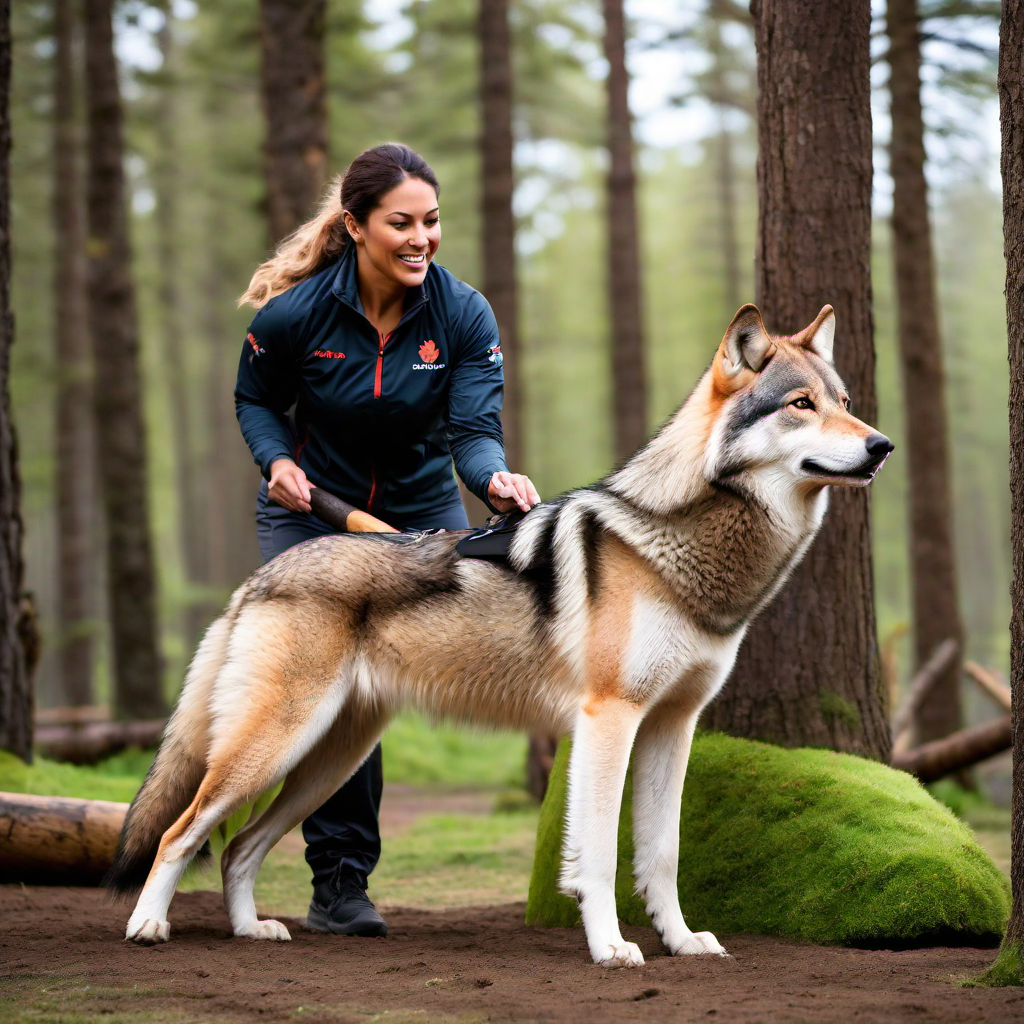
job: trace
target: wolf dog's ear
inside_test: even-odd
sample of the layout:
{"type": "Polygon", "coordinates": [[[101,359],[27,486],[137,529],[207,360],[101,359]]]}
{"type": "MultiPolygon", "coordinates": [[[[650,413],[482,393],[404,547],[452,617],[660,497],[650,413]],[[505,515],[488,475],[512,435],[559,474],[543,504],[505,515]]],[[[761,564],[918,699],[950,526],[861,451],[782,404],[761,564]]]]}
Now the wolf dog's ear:
{"type": "Polygon", "coordinates": [[[835,317],[833,307],[826,304],[819,313],[814,322],[793,338],[793,342],[813,352],[829,363],[833,363],[833,348],[835,329],[835,317]]]}
{"type": "Polygon", "coordinates": [[[758,373],[775,351],[775,346],[767,334],[758,308],[752,304],[745,304],[736,314],[726,332],[721,345],[725,360],[727,373],[735,374],[745,367],[758,373]]]}

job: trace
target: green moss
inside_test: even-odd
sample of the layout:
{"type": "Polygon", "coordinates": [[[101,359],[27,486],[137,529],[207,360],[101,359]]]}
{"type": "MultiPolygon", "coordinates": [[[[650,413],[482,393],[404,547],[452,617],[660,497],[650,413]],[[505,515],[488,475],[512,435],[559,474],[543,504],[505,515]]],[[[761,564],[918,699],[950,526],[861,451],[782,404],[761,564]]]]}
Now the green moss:
{"type": "MultiPolygon", "coordinates": [[[[909,775],[871,761],[818,749],[791,750],[711,733],[695,737],[682,808],[679,880],[681,905],[690,927],[724,933],[749,932],[786,935],[811,940],[875,945],[924,941],[931,935],[971,942],[1000,936],[1009,912],[1009,885],[966,827],[909,775]]],[[[562,744],[542,811],[527,911],[528,924],[567,926],[580,921],[575,902],[556,892],[565,802],[568,743],[562,744]]],[[[648,923],[632,879],[631,788],[627,783],[619,829],[619,861],[616,891],[620,918],[630,924],[648,923]]]]}
{"type": "Polygon", "coordinates": [[[1018,942],[1004,943],[992,965],[978,977],[965,980],[962,984],[967,987],[1003,987],[1024,985],[1024,944],[1018,942]]]}
{"type": "Polygon", "coordinates": [[[819,706],[825,720],[833,724],[841,723],[855,731],[860,728],[860,716],[857,707],[833,691],[823,689],[819,694],[819,706]]]}

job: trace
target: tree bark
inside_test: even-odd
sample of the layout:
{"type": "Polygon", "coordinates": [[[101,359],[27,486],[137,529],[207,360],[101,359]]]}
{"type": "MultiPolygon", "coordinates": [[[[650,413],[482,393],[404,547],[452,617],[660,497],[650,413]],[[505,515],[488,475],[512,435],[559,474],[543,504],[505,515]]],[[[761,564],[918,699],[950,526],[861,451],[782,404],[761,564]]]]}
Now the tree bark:
{"type": "Polygon", "coordinates": [[[986,759],[1004,751],[1011,746],[1011,726],[1009,718],[1004,717],[965,729],[945,737],[894,755],[891,766],[914,775],[923,783],[933,782],[948,775],[962,771],[986,759]]]}
{"type": "Polygon", "coordinates": [[[165,714],[155,611],[155,577],[149,527],[144,420],[142,412],[138,333],[127,221],[127,206],[123,167],[123,118],[113,46],[111,0],[85,0],[88,143],[89,318],[96,372],[95,383],[98,459],[107,525],[107,556],[114,669],[114,705],[120,718],[158,718],[165,714]]]}
{"type": "Polygon", "coordinates": [[[0,829],[5,841],[0,847],[0,883],[83,885],[98,885],[111,865],[128,806],[122,803],[6,793],[0,793],[0,829]]]}
{"type": "Polygon", "coordinates": [[[9,160],[10,148],[11,10],[9,0],[0,0],[0,748],[30,762],[32,750],[32,688],[24,641],[22,530],[17,440],[11,416],[10,383],[10,352],[14,338],[10,294],[10,194],[9,160]]]}
{"type": "MultiPolygon", "coordinates": [[[[871,172],[872,151],[869,72],[870,3],[832,5],[810,0],[761,0],[753,5],[758,56],[759,212],[757,256],[758,300],[770,327],[788,333],[805,327],[826,302],[835,305],[839,325],[835,361],[857,404],[859,416],[870,424],[876,417],[870,278],[871,172]]],[[[784,591],[750,628],[731,680],[707,714],[707,725],[736,735],[791,746],[826,747],[889,761],[890,741],[875,629],[867,489],[835,488],[821,533],[784,591]]]]}
{"type": "Polygon", "coordinates": [[[523,455],[521,444],[521,398],[519,382],[519,349],[514,217],[512,204],[514,187],[512,115],[513,107],[513,81],[508,0],[480,0],[478,25],[480,65],[481,128],[479,139],[482,178],[481,249],[483,268],[483,292],[495,313],[501,341],[505,387],[502,417],[506,458],[513,471],[520,471],[523,455]]]}
{"type": "Polygon", "coordinates": [[[1006,302],[1010,377],[1009,410],[1012,563],[1011,670],[1013,752],[1011,858],[1012,909],[1004,940],[1004,949],[1016,948],[1018,983],[1024,982],[1020,961],[1024,952],[1024,1],[1003,0],[998,78],[1001,118],[1001,170],[1003,186],[1004,248],[1006,263],[1006,302]]]}
{"type": "MultiPolygon", "coordinates": [[[[920,667],[940,642],[950,637],[962,646],[964,629],[960,618],[953,538],[951,472],[945,404],[943,361],[939,331],[925,164],[924,135],[920,94],[920,41],[917,0],[887,0],[892,130],[890,160],[894,188],[892,222],[895,280],[909,475],[908,496],[915,666],[920,667]]],[[[933,741],[958,730],[962,724],[960,692],[961,658],[957,657],[945,670],[916,716],[917,742],[933,741]]]]}
{"type": "Polygon", "coordinates": [[[717,195],[719,210],[720,243],[722,248],[724,297],[727,308],[736,310],[741,303],[739,259],[736,222],[737,218],[736,173],[732,134],[727,125],[728,101],[728,86],[725,65],[725,50],[722,38],[721,24],[716,5],[712,3],[709,8],[708,23],[711,63],[708,74],[713,93],[711,98],[717,110],[718,126],[715,142],[717,170],[717,195]]]}
{"type": "Polygon", "coordinates": [[[325,95],[324,54],[326,0],[260,0],[262,51],[261,78],[262,98],[267,130],[264,148],[270,240],[273,246],[308,218],[327,177],[327,121],[325,95]]]}
{"type": "Polygon", "coordinates": [[[93,704],[94,621],[98,620],[93,583],[98,573],[92,510],[95,502],[95,438],[91,363],[88,324],[83,186],[82,141],[75,97],[80,94],[80,70],[77,58],[78,20],[74,0],[56,0],[54,11],[55,28],[53,137],[54,177],[52,212],[54,222],[56,405],[57,581],[61,691],[64,703],[75,707],[93,704]]]}
{"type": "Polygon", "coordinates": [[[606,184],[608,244],[607,286],[610,305],[614,436],[616,457],[623,459],[640,447],[646,436],[646,386],[644,340],[632,125],[628,101],[629,78],[625,62],[626,31],[622,0],[603,0],[605,55],[609,65],[607,80],[608,115],[607,120],[609,167],[606,184]]]}
{"type": "Polygon", "coordinates": [[[165,365],[174,452],[178,531],[187,595],[182,617],[185,650],[194,651],[208,616],[195,594],[208,580],[205,554],[203,481],[195,441],[196,410],[191,400],[189,367],[194,358],[193,332],[183,329],[180,288],[179,233],[178,145],[173,4],[169,2],[163,6],[164,22],[157,35],[162,58],[163,79],[155,114],[156,155],[153,172],[156,207],[155,214],[159,271],[158,292],[161,344],[165,365]]]}

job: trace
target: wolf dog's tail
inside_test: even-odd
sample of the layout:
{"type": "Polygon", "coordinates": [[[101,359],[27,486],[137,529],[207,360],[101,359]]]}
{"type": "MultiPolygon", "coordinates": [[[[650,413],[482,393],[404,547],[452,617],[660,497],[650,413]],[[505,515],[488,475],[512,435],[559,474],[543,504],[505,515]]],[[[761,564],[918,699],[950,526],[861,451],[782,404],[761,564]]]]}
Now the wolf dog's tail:
{"type": "MultiPolygon", "coordinates": [[[[176,707],[168,723],[159,750],[141,787],[130,807],[121,831],[113,863],[102,883],[115,898],[125,898],[139,891],[144,884],[155,859],[162,835],[175,822],[191,803],[205,774],[210,724],[210,702],[213,686],[226,658],[230,628],[229,615],[224,615],[209,627],[192,661],[176,707]]],[[[199,858],[209,857],[209,850],[204,846],[199,858]]]]}

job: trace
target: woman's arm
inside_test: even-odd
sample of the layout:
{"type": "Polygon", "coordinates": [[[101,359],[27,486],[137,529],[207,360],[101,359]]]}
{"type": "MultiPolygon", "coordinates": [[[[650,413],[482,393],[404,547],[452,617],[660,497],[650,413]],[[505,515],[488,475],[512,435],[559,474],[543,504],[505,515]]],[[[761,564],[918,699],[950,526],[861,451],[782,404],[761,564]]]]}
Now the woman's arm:
{"type": "Polygon", "coordinates": [[[479,293],[473,292],[467,301],[453,345],[457,357],[452,372],[449,397],[448,438],[457,472],[469,490],[498,511],[509,511],[516,507],[527,509],[540,500],[529,478],[509,472],[505,459],[500,415],[503,397],[502,359],[497,325],[489,305],[479,293]]]}
{"type": "Polygon", "coordinates": [[[236,415],[244,438],[264,477],[270,481],[272,464],[281,459],[286,459],[294,463],[294,443],[286,412],[295,403],[298,387],[298,369],[291,346],[286,316],[283,305],[271,299],[256,315],[250,325],[240,359],[235,391],[236,415]]]}

